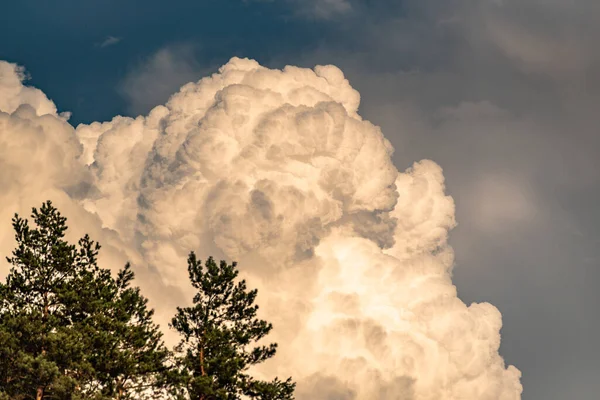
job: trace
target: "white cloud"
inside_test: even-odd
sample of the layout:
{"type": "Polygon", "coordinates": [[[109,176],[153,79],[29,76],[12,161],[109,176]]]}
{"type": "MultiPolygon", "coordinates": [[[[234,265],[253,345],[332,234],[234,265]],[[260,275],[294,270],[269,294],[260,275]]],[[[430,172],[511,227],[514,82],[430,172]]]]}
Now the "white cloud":
{"type": "MultiPolygon", "coordinates": [[[[115,270],[121,268],[128,259],[142,266],[138,253],[131,244],[124,242],[116,232],[105,228],[106,224],[95,215],[85,210],[83,199],[93,194],[93,177],[84,162],[91,157],[83,139],[84,145],[63,113],[58,114],[55,106],[40,90],[23,85],[24,68],[0,60],[0,183],[3,189],[0,193],[0,252],[0,279],[4,279],[9,269],[4,257],[9,255],[14,247],[14,233],[9,225],[14,212],[28,218],[32,207],[38,207],[49,198],[68,219],[69,230],[67,238],[75,243],[85,232],[102,243],[103,248],[100,259],[103,266],[115,270]]],[[[150,278],[150,272],[140,268],[138,274],[146,277],[142,283],[148,288],[160,286],[160,282],[156,277],[150,278]]]]}
{"type": "Polygon", "coordinates": [[[30,105],[35,111],[36,115],[52,114],[56,114],[56,107],[53,102],[49,100],[43,92],[38,89],[22,85],[22,83],[26,78],[25,69],[15,64],[9,63],[4,61],[0,61],[0,94],[0,110],[8,113],[12,113],[20,106],[24,104],[30,105]]]}
{"type": "Polygon", "coordinates": [[[30,106],[18,107],[13,115],[1,114],[13,121],[8,136],[19,143],[11,152],[39,151],[39,163],[24,162],[20,157],[9,158],[9,167],[23,177],[18,186],[31,188],[41,170],[45,174],[39,182],[49,189],[33,196],[15,187],[6,193],[2,209],[15,209],[14,199],[36,204],[41,196],[60,197],[77,218],[72,220],[77,230],[89,229],[113,245],[114,260],[130,256],[141,275],[142,286],[162,285],[161,289],[148,292],[163,321],[182,296],[190,294],[184,267],[186,254],[193,248],[204,258],[209,255],[239,260],[243,275],[258,288],[262,314],[276,325],[272,338],[281,344],[279,354],[255,373],[291,375],[298,381],[298,400],[325,400],[334,396],[356,400],[429,399],[518,400],[521,394],[520,373],[514,366],[506,367],[499,354],[501,319],[499,311],[488,303],[464,305],[450,279],[454,253],[447,243],[448,231],[455,225],[453,200],[446,196],[441,168],[431,161],[422,161],[400,174],[391,162],[392,148],[380,129],[358,115],[360,97],[337,67],[268,69],[251,60],[234,58],[213,75],[183,86],[166,104],[137,119],[116,117],[112,121],[79,126],[76,131],[56,115],[37,117],[30,106]],[[23,119],[53,124],[50,131],[34,125],[27,135],[23,119]],[[71,187],[84,181],[91,189],[79,192],[71,187]],[[153,269],[161,277],[150,276],[153,269]]]}
{"type": "Polygon", "coordinates": [[[88,137],[99,137],[92,166],[99,198],[87,200],[86,207],[129,240],[137,240],[145,261],[158,269],[168,283],[184,288],[186,277],[180,268],[190,248],[239,261],[245,275],[260,289],[264,313],[275,323],[275,337],[282,345],[278,359],[259,372],[291,374],[299,381],[299,393],[307,399],[324,399],[319,382],[331,380],[341,387],[334,392],[366,400],[380,392],[382,399],[399,394],[414,399],[520,399],[519,371],[512,367],[506,369],[498,353],[500,316],[493,306],[485,304],[468,307],[459,300],[450,279],[453,255],[447,244],[447,231],[454,226],[454,204],[444,193],[442,172],[436,164],[427,160],[401,175],[391,163],[391,147],[378,128],[358,116],[359,95],[335,66],[318,67],[313,70],[289,67],[282,71],[265,69],[253,61],[234,58],[213,76],[185,85],[163,106],[156,107],[147,118],[129,119],[118,118],[105,124],[77,128],[88,137]]]}

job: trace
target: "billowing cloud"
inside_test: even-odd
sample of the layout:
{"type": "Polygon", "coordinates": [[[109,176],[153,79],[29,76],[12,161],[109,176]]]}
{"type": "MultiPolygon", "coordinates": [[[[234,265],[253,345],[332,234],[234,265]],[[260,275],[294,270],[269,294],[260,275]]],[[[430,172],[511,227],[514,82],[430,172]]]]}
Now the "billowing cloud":
{"type": "Polygon", "coordinates": [[[28,105],[32,107],[37,115],[52,114],[56,114],[56,107],[52,101],[50,101],[44,93],[38,89],[22,85],[22,83],[26,78],[26,74],[24,68],[8,62],[0,61],[0,110],[6,113],[13,113],[20,105],[28,105]]]}
{"type": "MultiPolygon", "coordinates": [[[[306,69],[288,66],[282,70],[270,70],[251,60],[234,58],[213,75],[183,86],[168,102],[135,119],[119,117],[107,122],[79,126],[75,131],[55,114],[48,116],[65,131],[63,136],[40,130],[42,144],[49,134],[64,153],[44,183],[70,202],[79,215],[87,215],[93,229],[120,246],[141,273],[142,286],[158,277],[164,290],[148,292],[161,317],[178,301],[189,294],[184,257],[194,249],[204,258],[210,255],[239,261],[244,276],[258,289],[262,315],[275,323],[273,339],[281,344],[278,356],[256,370],[256,374],[292,376],[298,381],[298,399],[517,400],[521,396],[520,372],[513,366],[507,367],[499,354],[501,319],[499,311],[488,303],[464,305],[450,279],[454,256],[448,244],[448,232],[455,224],[453,200],[445,194],[442,169],[427,159],[400,174],[391,162],[393,149],[379,128],[358,115],[360,97],[338,68],[330,65],[306,69]]],[[[43,118],[25,105],[6,118],[43,118]]],[[[12,161],[31,176],[44,166],[12,161]]],[[[11,126],[3,136],[17,138],[21,132],[11,126]]],[[[50,162],[60,149],[53,149],[40,158],[50,162]]],[[[34,139],[21,148],[37,148],[34,139]]]]}
{"type": "Polygon", "coordinates": [[[68,217],[70,230],[67,238],[74,242],[86,232],[103,244],[102,258],[103,265],[114,270],[121,268],[127,260],[140,262],[136,251],[123,241],[116,231],[102,228],[104,224],[97,216],[85,210],[82,203],[89,194],[94,192],[92,175],[84,162],[85,141],[78,137],[75,130],[67,121],[68,114],[58,114],[55,105],[40,90],[22,85],[25,75],[24,68],[0,60],[0,148],[0,183],[3,189],[0,195],[0,221],[3,227],[0,231],[0,278],[4,278],[9,269],[4,258],[14,249],[14,233],[9,225],[14,212],[29,217],[32,207],[39,207],[43,201],[50,199],[68,217]]]}
{"type": "MultiPolygon", "coordinates": [[[[39,89],[23,86],[22,82],[25,77],[24,69],[0,60],[0,183],[3,189],[0,195],[0,217],[5,227],[0,232],[0,249],[4,255],[8,255],[12,247],[12,232],[9,227],[10,219],[16,211],[27,213],[33,203],[40,203],[46,198],[68,199],[66,192],[76,189],[84,179],[86,172],[77,162],[81,147],[73,127],[57,114],[55,105],[39,89]]],[[[4,269],[0,275],[5,276],[4,269]]]]}

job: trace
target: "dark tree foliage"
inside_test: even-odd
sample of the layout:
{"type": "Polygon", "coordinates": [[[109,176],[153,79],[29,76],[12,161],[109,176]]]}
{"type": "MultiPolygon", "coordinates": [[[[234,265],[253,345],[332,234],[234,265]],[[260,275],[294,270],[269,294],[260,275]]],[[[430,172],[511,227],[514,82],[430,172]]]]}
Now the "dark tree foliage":
{"type": "Polygon", "coordinates": [[[170,325],[182,335],[182,339],[176,350],[179,355],[179,376],[181,388],[177,393],[179,399],[208,400],[234,400],[241,399],[243,395],[253,399],[272,400],[282,400],[293,399],[295,385],[289,377],[285,382],[276,378],[270,382],[256,380],[247,374],[248,367],[262,362],[275,355],[277,345],[257,346],[253,343],[268,335],[272,328],[271,324],[256,318],[258,306],[254,304],[258,290],[247,290],[245,280],[235,282],[238,272],[235,263],[231,264],[221,261],[219,265],[211,257],[206,262],[204,268],[193,252],[188,257],[188,269],[190,280],[197,293],[194,297],[192,307],[179,308],[170,325]]]}
{"type": "Polygon", "coordinates": [[[87,386],[89,393],[95,392],[100,398],[121,399],[152,399],[160,395],[166,384],[166,361],[169,354],[162,341],[162,334],[157,326],[152,322],[153,311],[147,308],[147,299],[142,296],[139,288],[130,286],[134,276],[128,263],[124,269],[120,270],[116,279],[112,278],[109,271],[98,269],[95,274],[89,273],[80,281],[81,287],[78,293],[85,293],[85,300],[70,307],[84,315],[88,315],[85,319],[75,322],[75,326],[83,333],[88,343],[87,358],[94,369],[93,379],[87,386]]]}
{"type": "Polygon", "coordinates": [[[16,215],[13,219],[17,247],[7,260],[13,265],[4,284],[0,283],[0,399],[114,399],[141,398],[142,391],[148,396],[154,396],[164,386],[165,362],[168,353],[162,342],[160,330],[152,321],[152,311],[147,309],[147,301],[140,293],[139,289],[130,287],[134,276],[128,264],[114,280],[109,270],[98,268],[97,257],[100,246],[85,235],[75,247],[65,241],[66,220],[48,200],[39,210],[34,208],[32,215],[36,228],[30,227],[28,221],[16,215]]]}

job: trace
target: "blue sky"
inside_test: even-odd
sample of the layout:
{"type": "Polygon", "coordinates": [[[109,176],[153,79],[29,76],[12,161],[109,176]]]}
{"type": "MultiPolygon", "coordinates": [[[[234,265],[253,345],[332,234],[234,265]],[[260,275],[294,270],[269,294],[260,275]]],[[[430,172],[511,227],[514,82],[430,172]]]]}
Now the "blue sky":
{"type": "Polygon", "coordinates": [[[91,4],[75,1],[60,0],[55,2],[27,1],[9,3],[0,20],[0,36],[4,38],[0,47],[0,58],[26,66],[32,78],[29,83],[47,92],[62,109],[74,112],[72,123],[109,119],[114,115],[126,113],[126,103],[116,90],[131,68],[160,48],[185,44],[192,45],[198,64],[209,67],[221,65],[234,55],[247,56],[267,61],[275,54],[282,56],[303,51],[319,42],[327,29],[327,24],[290,17],[290,7],[267,3],[252,3],[237,1],[170,1],[166,7],[165,2],[156,0],[140,2],[103,1],[91,4]],[[118,38],[117,42],[104,47],[100,46],[110,37],[118,38]]]}
{"type": "Polygon", "coordinates": [[[596,2],[585,0],[573,2],[519,0],[470,2],[465,0],[347,1],[323,0],[239,1],[235,0],[107,1],[98,2],[22,0],[5,4],[0,19],[0,59],[24,65],[32,78],[28,83],[43,90],[64,111],[72,111],[71,124],[108,120],[115,115],[134,115],[162,102],[184,82],[201,78],[234,56],[254,58],[266,66],[333,64],[339,66],[362,96],[361,115],[382,127],[384,133],[396,149],[393,162],[402,170],[421,158],[431,158],[444,168],[449,193],[456,199],[458,226],[451,234],[456,256],[455,282],[464,301],[489,301],[501,310],[504,320],[501,355],[522,370],[525,400],[595,400],[600,389],[600,346],[597,342],[600,319],[599,271],[600,137],[598,133],[597,106],[600,102],[600,53],[596,47],[600,34],[600,9],[596,2]],[[500,182],[491,190],[489,180],[500,182]]]}

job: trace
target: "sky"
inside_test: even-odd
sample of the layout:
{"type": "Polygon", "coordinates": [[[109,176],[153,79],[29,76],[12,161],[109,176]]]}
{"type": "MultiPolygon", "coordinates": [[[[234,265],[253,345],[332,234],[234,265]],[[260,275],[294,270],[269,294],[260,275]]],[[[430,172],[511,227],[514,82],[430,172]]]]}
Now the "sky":
{"type": "Polygon", "coordinates": [[[59,112],[71,112],[70,125],[110,121],[117,115],[136,117],[167,101],[183,85],[214,73],[234,56],[252,58],[265,67],[336,65],[360,95],[359,116],[378,126],[394,148],[392,163],[401,172],[422,159],[434,160],[443,170],[446,192],[454,199],[457,226],[449,232],[449,242],[454,250],[452,281],[462,302],[491,302],[502,314],[500,355],[522,372],[523,399],[596,399],[600,388],[600,347],[597,342],[600,325],[599,264],[600,224],[600,141],[597,119],[600,96],[600,52],[596,44],[600,34],[600,5],[595,1],[521,0],[397,0],[287,0],[165,1],[126,2],[106,1],[91,5],[69,0],[46,2],[25,0],[4,5],[0,21],[0,59],[23,66],[29,78],[25,83],[41,90],[57,105],[59,112]]]}

